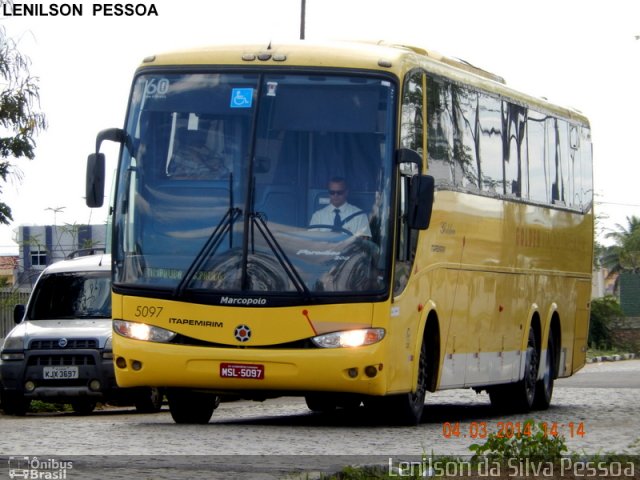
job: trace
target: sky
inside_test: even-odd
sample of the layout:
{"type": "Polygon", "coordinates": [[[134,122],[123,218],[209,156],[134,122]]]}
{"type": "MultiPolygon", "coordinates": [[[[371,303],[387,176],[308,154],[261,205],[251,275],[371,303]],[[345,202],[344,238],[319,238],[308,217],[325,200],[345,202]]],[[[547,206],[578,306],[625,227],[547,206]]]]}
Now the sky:
{"type": "MultiPolygon", "coordinates": [[[[598,238],[606,244],[605,233],[627,224],[626,217],[640,214],[640,150],[637,146],[640,135],[640,38],[640,1],[612,0],[603,3],[573,0],[306,0],[306,40],[381,40],[414,45],[459,58],[504,77],[509,86],[582,111],[591,121],[594,146],[594,174],[598,238]]],[[[86,156],[94,150],[96,133],[104,128],[122,127],[133,73],[144,57],[158,52],[214,44],[299,40],[301,0],[130,0],[133,5],[153,6],[158,15],[110,16],[92,14],[92,6],[98,2],[77,0],[75,4],[84,4],[82,17],[0,15],[0,22],[21,52],[31,58],[31,74],[39,78],[42,111],[46,114],[49,128],[38,135],[35,160],[17,159],[18,172],[2,187],[0,198],[12,208],[14,221],[8,226],[0,226],[0,254],[18,254],[14,231],[21,225],[67,225],[106,222],[107,208],[89,209],[84,203],[86,156]]],[[[117,150],[107,142],[101,150],[107,154],[107,175],[115,170],[117,150]]],[[[70,3],[41,1],[39,5],[70,3]]]]}

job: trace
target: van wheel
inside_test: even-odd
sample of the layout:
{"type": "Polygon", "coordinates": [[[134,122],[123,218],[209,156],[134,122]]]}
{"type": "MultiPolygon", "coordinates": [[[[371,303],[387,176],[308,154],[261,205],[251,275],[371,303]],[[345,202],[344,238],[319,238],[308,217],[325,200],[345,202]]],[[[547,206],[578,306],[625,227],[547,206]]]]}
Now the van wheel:
{"type": "Polygon", "coordinates": [[[144,388],[137,394],[134,402],[137,413],[156,413],[160,411],[162,407],[164,394],[162,390],[154,387],[155,388],[144,388]]]}
{"type": "Polygon", "coordinates": [[[555,370],[555,339],[551,330],[549,336],[546,353],[546,357],[544,374],[542,379],[537,382],[534,403],[533,405],[534,409],[545,410],[550,406],[554,386],[555,370]]]}
{"type": "Polygon", "coordinates": [[[498,386],[489,389],[490,400],[493,407],[501,411],[525,413],[532,409],[536,393],[539,359],[534,330],[530,328],[528,339],[527,348],[525,352],[525,369],[523,379],[516,383],[498,386]]]}
{"type": "Polygon", "coordinates": [[[0,402],[3,410],[7,415],[24,416],[28,410],[31,404],[31,400],[24,398],[22,394],[14,393],[2,392],[0,402]]]}
{"type": "Polygon", "coordinates": [[[220,402],[220,397],[214,394],[183,389],[170,389],[167,393],[168,401],[171,415],[174,421],[179,424],[204,424],[208,423],[214,411],[218,406],[220,402]]]}
{"type": "Polygon", "coordinates": [[[87,415],[93,412],[98,402],[92,400],[84,399],[78,399],[71,402],[71,405],[74,412],[80,415],[87,415]]]}

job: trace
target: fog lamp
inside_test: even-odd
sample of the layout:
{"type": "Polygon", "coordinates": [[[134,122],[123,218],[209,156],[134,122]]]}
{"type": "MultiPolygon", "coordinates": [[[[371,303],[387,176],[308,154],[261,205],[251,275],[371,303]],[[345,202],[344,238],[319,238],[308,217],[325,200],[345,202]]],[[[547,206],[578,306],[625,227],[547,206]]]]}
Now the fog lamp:
{"type": "Polygon", "coordinates": [[[365,367],[364,371],[367,377],[372,378],[373,378],[377,375],[378,371],[376,367],[374,366],[369,366],[365,367]]]}

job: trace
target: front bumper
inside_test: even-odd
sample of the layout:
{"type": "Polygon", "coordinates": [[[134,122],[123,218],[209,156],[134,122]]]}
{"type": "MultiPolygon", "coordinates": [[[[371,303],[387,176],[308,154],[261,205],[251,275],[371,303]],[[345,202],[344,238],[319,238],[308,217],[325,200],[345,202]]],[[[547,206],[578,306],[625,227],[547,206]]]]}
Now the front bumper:
{"type": "Polygon", "coordinates": [[[254,391],[272,395],[311,392],[336,392],[372,395],[382,395],[386,393],[388,371],[383,362],[384,342],[357,348],[316,349],[220,348],[144,342],[114,335],[113,342],[116,380],[121,387],[147,386],[197,388],[215,391],[222,394],[254,391]],[[224,364],[259,366],[263,369],[263,378],[226,378],[221,375],[224,364]]]}
{"type": "Polygon", "coordinates": [[[24,360],[4,360],[0,365],[0,380],[5,391],[21,395],[28,399],[60,400],[73,399],[79,397],[93,397],[98,400],[110,397],[117,387],[111,358],[103,358],[101,351],[89,349],[83,350],[48,350],[26,351],[24,360]],[[77,378],[53,379],[46,379],[44,375],[44,368],[52,366],[64,366],[77,368],[77,378]],[[31,388],[26,388],[28,383],[31,388]]]}

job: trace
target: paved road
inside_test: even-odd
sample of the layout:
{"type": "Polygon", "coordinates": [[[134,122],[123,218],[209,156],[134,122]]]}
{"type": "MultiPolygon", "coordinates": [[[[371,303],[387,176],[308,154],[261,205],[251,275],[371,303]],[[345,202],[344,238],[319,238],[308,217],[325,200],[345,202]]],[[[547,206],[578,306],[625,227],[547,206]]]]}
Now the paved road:
{"type": "Polygon", "coordinates": [[[548,411],[526,415],[503,416],[492,412],[487,395],[466,390],[439,392],[429,397],[422,422],[419,426],[406,428],[375,425],[375,419],[343,412],[327,415],[309,413],[303,400],[296,398],[283,398],[260,403],[240,401],[221,404],[208,425],[175,425],[167,411],[156,414],[140,415],[126,409],[109,409],[84,417],[67,414],[31,414],[21,418],[0,416],[0,479],[7,478],[4,470],[8,456],[25,456],[59,460],[69,458],[73,460],[75,470],[69,472],[66,478],[129,478],[239,478],[268,479],[283,478],[296,470],[336,471],[343,465],[369,463],[391,458],[393,462],[426,454],[467,456],[474,432],[481,424],[491,433],[510,422],[523,422],[528,418],[557,425],[558,433],[565,435],[570,451],[590,453],[610,452],[640,454],[640,359],[621,362],[588,365],[573,378],[557,381],[552,406],[548,411]],[[460,425],[460,436],[447,436],[447,425],[460,425]]]}

